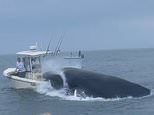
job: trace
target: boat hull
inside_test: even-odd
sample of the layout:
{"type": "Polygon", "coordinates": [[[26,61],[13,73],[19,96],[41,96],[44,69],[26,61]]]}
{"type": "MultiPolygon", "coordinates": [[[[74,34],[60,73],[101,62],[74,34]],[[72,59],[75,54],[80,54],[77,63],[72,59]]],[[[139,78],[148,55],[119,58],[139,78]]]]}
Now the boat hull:
{"type": "Polygon", "coordinates": [[[35,89],[37,86],[36,84],[32,83],[30,83],[26,82],[13,79],[10,79],[10,83],[11,87],[18,89],[22,89],[29,88],[35,89]]]}
{"type": "Polygon", "coordinates": [[[9,81],[11,86],[12,87],[18,89],[26,89],[24,88],[36,89],[41,83],[46,82],[48,81],[44,81],[42,80],[43,81],[37,80],[35,80],[26,78],[22,78],[18,76],[10,75],[10,72],[11,74],[14,70],[14,68],[10,68],[6,70],[5,70],[3,74],[9,81]]]}

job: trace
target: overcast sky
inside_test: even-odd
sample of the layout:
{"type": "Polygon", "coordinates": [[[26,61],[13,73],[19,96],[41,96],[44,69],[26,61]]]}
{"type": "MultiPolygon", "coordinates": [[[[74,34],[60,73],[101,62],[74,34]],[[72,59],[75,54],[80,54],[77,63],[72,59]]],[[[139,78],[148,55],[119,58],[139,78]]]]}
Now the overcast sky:
{"type": "Polygon", "coordinates": [[[0,0],[0,54],[14,53],[17,51],[23,50],[28,48],[28,46],[38,42],[39,46],[45,48],[52,37],[51,49],[55,48],[60,35],[64,35],[64,41],[61,47],[65,50],[70,50],[70,51],[79,49],[84,50],[108,49],[112,49],[139,48],[154,48],[154,0],[0,0]]]}

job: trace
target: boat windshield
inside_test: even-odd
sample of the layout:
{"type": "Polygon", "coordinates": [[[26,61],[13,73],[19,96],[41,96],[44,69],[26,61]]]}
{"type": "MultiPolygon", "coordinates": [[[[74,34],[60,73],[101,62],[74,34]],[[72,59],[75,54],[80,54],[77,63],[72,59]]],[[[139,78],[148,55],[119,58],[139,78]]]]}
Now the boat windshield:
{"type": "Polygon", "coordinates": [[[31,58],[32,70],[34,72],[41,72],[41,64],[40,57],[33,57],[31,58]]]}
{"type": "Polygon", "coordinates": [[[30,64],[30,57],[23,57],[23,60],[26,71],[29,72],[31,71],[30,64]]]}
{"type": "Polygon", "coordinates": [[[23,57],[23,60],[25,68],[27,72],[40,72],[41,70],[41,64],[40,57],[23,57]]]}

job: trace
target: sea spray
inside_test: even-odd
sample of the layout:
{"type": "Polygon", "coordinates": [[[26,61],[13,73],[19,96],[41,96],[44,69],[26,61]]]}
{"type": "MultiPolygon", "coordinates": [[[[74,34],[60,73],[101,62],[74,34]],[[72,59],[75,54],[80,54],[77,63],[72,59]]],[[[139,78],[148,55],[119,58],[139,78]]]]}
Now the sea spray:
{"type": "Polygon", "coordinates": [[[37,88],[37,90],[36,90],[38,93],[53,97],[57,97],[61,100],[76,101],[100,101],[104,102],[109,101],[118,101],[127,99],[131,99],[134,98],[129,96],[129,97],[122,98],[116,97],[118,98],[109,98],[109,99],[98,97],[97,98],[89,97],[88,96],[83,98],[84,97],[79,96],[77,92],[77,90],[75,90],[73,95],[67,95],[66,92],[67,91],[66,88],[64,88],[57,90],[52,87],[51,87],[50,83],[41,83],[37,88]]]}
{"type": "Polygon", "coordinates": [[[68,88],[68,84],[67,84],[65,75],[62,69],[60,73],[61,74],[59,74],[63,80],[63,86],[64,88],[68,88]]]}
{"type": "Polygon", "coordinates": [[[51,59],[53,60],[48,60],[44,62],[42,68],[44,73],[47,72],[52,72],[53,74],[57,74],[61,76],[62,79],[64,84],[63,83],[64,87],[60,89],[57,89],[59,90],[53,88],[50,83],[50,82],[40,84],[40,86],[38,86],[37,91],[38,92],[42,94],[43,94],[53,97],[58,97],[65,100],[83,101],[115,101],[123,99],[133,98],[132,97],[120,98],[119,97],[115,98],[111,98],[107,99],[99,97],[97,98],[89,97],[85,95],[83,98],[82,95],[78,95],[78,91],[76,89],[73,94],[68,94],[69,89],[68,89],[65,76],[63,72],[63,68],[65,67],[65,62],[64,62],[60,59],[51,59]]]}
{"type": "Polygon", "coordinates": [[[65,68],[66,62],[63,62],[65,61],[60,58],[53,58],[52,60],[48,60],[44,61],[42,65],[42,69],[43,73],[50,72],[54,74],[60,75],[63,81],[63,87],[67,87],[66,79],[64,74],[63,71],[64,66],[65,68]]]}
{"type": "Polygon", "coordinates": [[[51,82],[43,82],[37,86],[36,91],[42,94],[45,94],[49,91],[53,90],[53,88],[50,83],[51,82]]]}
{"type": "Polygon", "coordinates": [[[73,59],[66,59],[63,57],[53,57],[50,59],[44,60],[42,64],[42,69],[43,73],[46,72],[50,72],[48,71],[58,74],[62,71],[63,68],[70,67],[77,68],[81,68],[81,64],[80,60],[76,60],[76,61],[73,59]]]}
{"type": "Polygon", "coordinates": [[[77,96],[77,90],[75,88],[74,95],[76,98],[77,96]]]}
{"type": "Polygon", "coordinates": [[[56,74],[61,72],[62,67],[63,69],[64,63],[60,58],[56,58],[52,57],[54,58],[43,61],[42,65],[42,69],[43,73],[48,72],[52,72],[56,74]]]}
{"type": "MultiPolygon", "coordinates": [[[[53,97],[57,97],[63,100],[76,101],[106,101],[104,102],[109,101],[117,101],[126,99],[130,99],[134,98],[130,96],[129,97],[121,98],[118,97],[114,98],[107,98],[109,99],[100,97],[95,98],[93,97],[89,97],[85,95],[84,96],[82,95],[81,94],[76,88],[73,93],[74,94],[72,94],[67,91],[69,91],[68,87],[66,87],[59,89],[58,90],[53,88],[50,83],[51,82],[43,82],[38,86],[36,91],[40,93],[41,94],[42,94],[53,97]]],[[[84,95],[84,92],[83,93],[84,95]]]]}
{"type": "Polygon", "coordinates": [[[42,94],[53,97],[57,97],[63,100],[76,101],[104,101],[102,102],[111,101],[117,101],[126,99],[130,99],[134,98],[130,96],[125,98],[118,98],[120,97],[114,98],[110,98],[108,99],[100,97],[95,98],[86,96],[85,94],[84,98],[82,95],[78,94],[78,90],[75,89],[73,94],[68,94],[68,88],[63,88],[58,90],[53,88],[50,83],[51,82],[43,82],[38,86],[37,87],[36,91],[41,94],[42,94]]]}

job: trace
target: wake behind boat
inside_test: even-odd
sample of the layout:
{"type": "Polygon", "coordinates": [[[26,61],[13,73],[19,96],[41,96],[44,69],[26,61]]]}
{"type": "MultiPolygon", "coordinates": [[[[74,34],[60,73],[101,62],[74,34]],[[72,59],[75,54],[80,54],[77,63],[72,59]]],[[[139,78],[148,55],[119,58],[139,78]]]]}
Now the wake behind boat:
{"type": "MultiPolygon", "coordinates": [[[[55,62],[56,64],[55,60],[60,60],[64,63],[63,64],[59,66],[68,67],[74,67],[81,68],[82,64],[83,54],[82,56],[81,51],[76,55],[72,55],[72,53],[68,56],[64,55],[64,53],[60,52],[59,48],[54,52],[47,51],[43,51],[39,50],[38,49],[37,45],[30,46],[30,47],[28,51],[24,51],[18,52],[16,53],[18,62],[17,61],[17,66],[19,66],[20,67],[9,68],[5,70],[4,69],[3,75],[9,79],[11,83],[11,85],[15,88],[36,88],[40,83],[47,82],[43,77],[43,71],[44,73],[43,66],[45,65],[43,65],[47,60],[51,60],[46,63],[55,62]],[[22,66],[22,62],[23,64],[23,69],[22,66]]],[[[53,67],[54,69],[54,64],[53,67]]]]}

